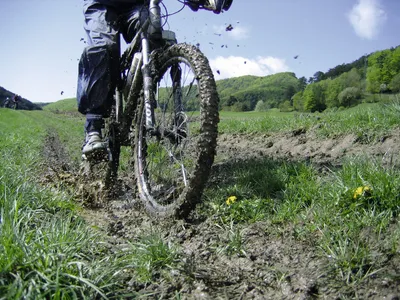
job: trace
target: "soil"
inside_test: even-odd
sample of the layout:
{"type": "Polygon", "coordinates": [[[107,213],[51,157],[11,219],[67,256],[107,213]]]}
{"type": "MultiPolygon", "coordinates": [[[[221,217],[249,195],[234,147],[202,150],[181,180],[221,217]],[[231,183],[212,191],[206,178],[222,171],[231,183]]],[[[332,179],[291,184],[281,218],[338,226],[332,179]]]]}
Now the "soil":
{"type": "MultiPolygon", "coordinates": [[[[312,299],[316,298],[329,299],[354,298],[363,299],[400,299],[400,288],[396,282],[372,278],[356,288],[331,284],[326,266],[328,261],[317,253],[315,245],[301,243],[293,238],[291,232],[286,230],[280,235],[268,233],[268,222],[259,222],[249,225],[239,226],[247,252],[239,255],[228,256],[221,252],[217,246],[226,244],[230,237],[229,229],[220,227],[212,216],[197,216],[190,221],[176,220],[158,220],[151,218],[143,211],[140,203],[136,199],[134,189],[129,179],[122,179],[122,184],[125,188],[123,193],[107,202],[97,197],[87,200],[88,194],[81,190],[78,197],[87,208],[82,214],[86,220],[104,233],[113,247],[119,247],[130,241],[154,231],[161,232],[164,240],[180,246],[182,253],[177,270],[172,270],[168,278],[162,277],[151,285],[141,285],[128,278],[126,284],[127,288],[144,295],[151,292],[153,298],[174,298],[178,290],[182,299],[312,299]]],[[[395,131],[378,139],[375,143],[365,144],[353,135],[322,140],[312,131],[298,130],[293,132],[268,135],[222,134],[218,139],[218,153],[209,184],[213,185],[213,180],[218,177],[219,166],[241,160],[273,158],[295,161],[309,161],[320,166],[331,165],[340,166],[344,159],[363,154],[380,160],[384,163],[396,163],[397,154],[400,153],[400,133],[395,131]]],[[[56,136],[50,134],[45,152],[52,166],[47,172],[46,181],[56,178],[73,185],[77,167],[68,164],[68,158],[61,149],[61,145],[56,136]]],[[[100,189],[96,182],[91,182],[93,187],[100,189]]]]}

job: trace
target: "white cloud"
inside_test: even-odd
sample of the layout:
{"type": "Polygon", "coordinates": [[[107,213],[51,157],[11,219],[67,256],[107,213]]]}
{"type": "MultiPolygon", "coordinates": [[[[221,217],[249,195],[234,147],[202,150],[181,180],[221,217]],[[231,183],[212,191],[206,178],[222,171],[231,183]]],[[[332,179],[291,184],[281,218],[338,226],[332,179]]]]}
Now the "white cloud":
{"type": "Polygon", "coordinates": [[[380,4],[380,0],[358,0],[358,4],[354,5],[352,9],[348,15],[348,18],[354,29],[357,35],[361,37],[361,38],[372,39],[378,34],[380,28],[385,21],[387,16],[380,4]]]}
{"type": "Polygon", "coordinates": [[[241,40],[245,39],[249,37],[249,32],[250,30],[246,27],[241,25],[237,25],[233,24],[233,29],[229,31],[226,30],[227,27],[225,26],[213,26],[214,32],[217,34],[222,34],[227,36],[235,40],[241,40]]]}
{"type": "Polygon", "coordinates": [[[289,67],[286,64],[284,59],[269,56],[267,57],[259,57],[252,59],[237,56],[233,56],[225,57],[220,56],[210,60],[210,64],[213,71],[217,80],[226,78],[242,76],[246,75],[265,76],[270,75],[276,73],[290,71],[289,67]]]}

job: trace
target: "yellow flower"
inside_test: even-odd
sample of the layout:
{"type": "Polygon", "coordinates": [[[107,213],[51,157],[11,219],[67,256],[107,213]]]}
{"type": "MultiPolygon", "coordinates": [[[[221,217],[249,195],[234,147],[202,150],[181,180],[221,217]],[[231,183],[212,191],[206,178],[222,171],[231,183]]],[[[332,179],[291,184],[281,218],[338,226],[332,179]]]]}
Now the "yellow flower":
{"type": "Polygon", "coordinates": [[[370,196],[372,191],[372,189],[368,186],[362,186],[355,189],[353,197],[353,199],[356,199],[362,196],[370,196]]]}
{"type": "Polygon", "coordinates": [[[235,196],[231,196],[227,198],[226,203],[228,205],[230,205],[234,203],[237,199],[237,197],[235,196]]]}

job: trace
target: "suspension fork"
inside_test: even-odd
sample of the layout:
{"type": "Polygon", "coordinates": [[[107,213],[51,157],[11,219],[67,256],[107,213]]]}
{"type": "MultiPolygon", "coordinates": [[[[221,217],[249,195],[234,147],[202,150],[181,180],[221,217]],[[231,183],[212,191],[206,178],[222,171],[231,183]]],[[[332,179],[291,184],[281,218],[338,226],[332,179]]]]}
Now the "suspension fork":
{"type": "Polygon", "coordinates": [[[143,77],[144,99],[145,122],[147,131],[154,132],[155,130],[154,126],[155,122],[154,110],[155,102],[154,88],[153,79],[151,75],[150,64],[150,53],[151,51],[148,36],[159,38],[161,37],[162,28],[161,21],[161,10],[159,5],[162,0],[150,0],[149,12],[150,14],[150,21],[149,28],[148,32],[142,34],[142,48],[143,62],[142,71],[143,77]]]}
{"type": "Polygon", "coordinates": [[[149,58],[150,50],[149,42],[146,38],[142,38],[142,49],[143,61],[142,70],[143,78],[144,100],[145,123],[147,131],[154,131],[154,125],[155,121],[153,104],[155,100],[154,97],[154,92],[153,81],[150,68],[149,62],[149,58]]]}
{"type": "MultiPolygon", "coordinates": [[[[115,108],[116,120],[115,118],[116,123],[121,123],[122,119],[123,107],[123,100],[121,91],[122,89],[122,80],[120,70],[118,70],[118,77],[116,82],[115,93],[114,92],[115,98],[115,108]]],[[[118,34],[116,38],[116,43],[118,46],[118,50],[117,48],[119,58],[121,55],[121,46],[120,35],[118,34]]]]}

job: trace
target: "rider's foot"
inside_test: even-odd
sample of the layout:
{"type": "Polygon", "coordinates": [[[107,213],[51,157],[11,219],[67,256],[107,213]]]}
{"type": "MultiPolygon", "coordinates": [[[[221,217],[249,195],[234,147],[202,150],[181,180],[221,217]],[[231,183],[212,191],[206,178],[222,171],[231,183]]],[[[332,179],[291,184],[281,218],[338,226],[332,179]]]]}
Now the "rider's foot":
{"type": "Polygon", "coordinates": [[[99,132],[91,132],[87,133],[85,143],[82,149],[82,154],[84,159],[100,161],[103,160],[107,160],[108,156],[107,147],[107,143],[102,140],[101,135],[99,132]]]}

